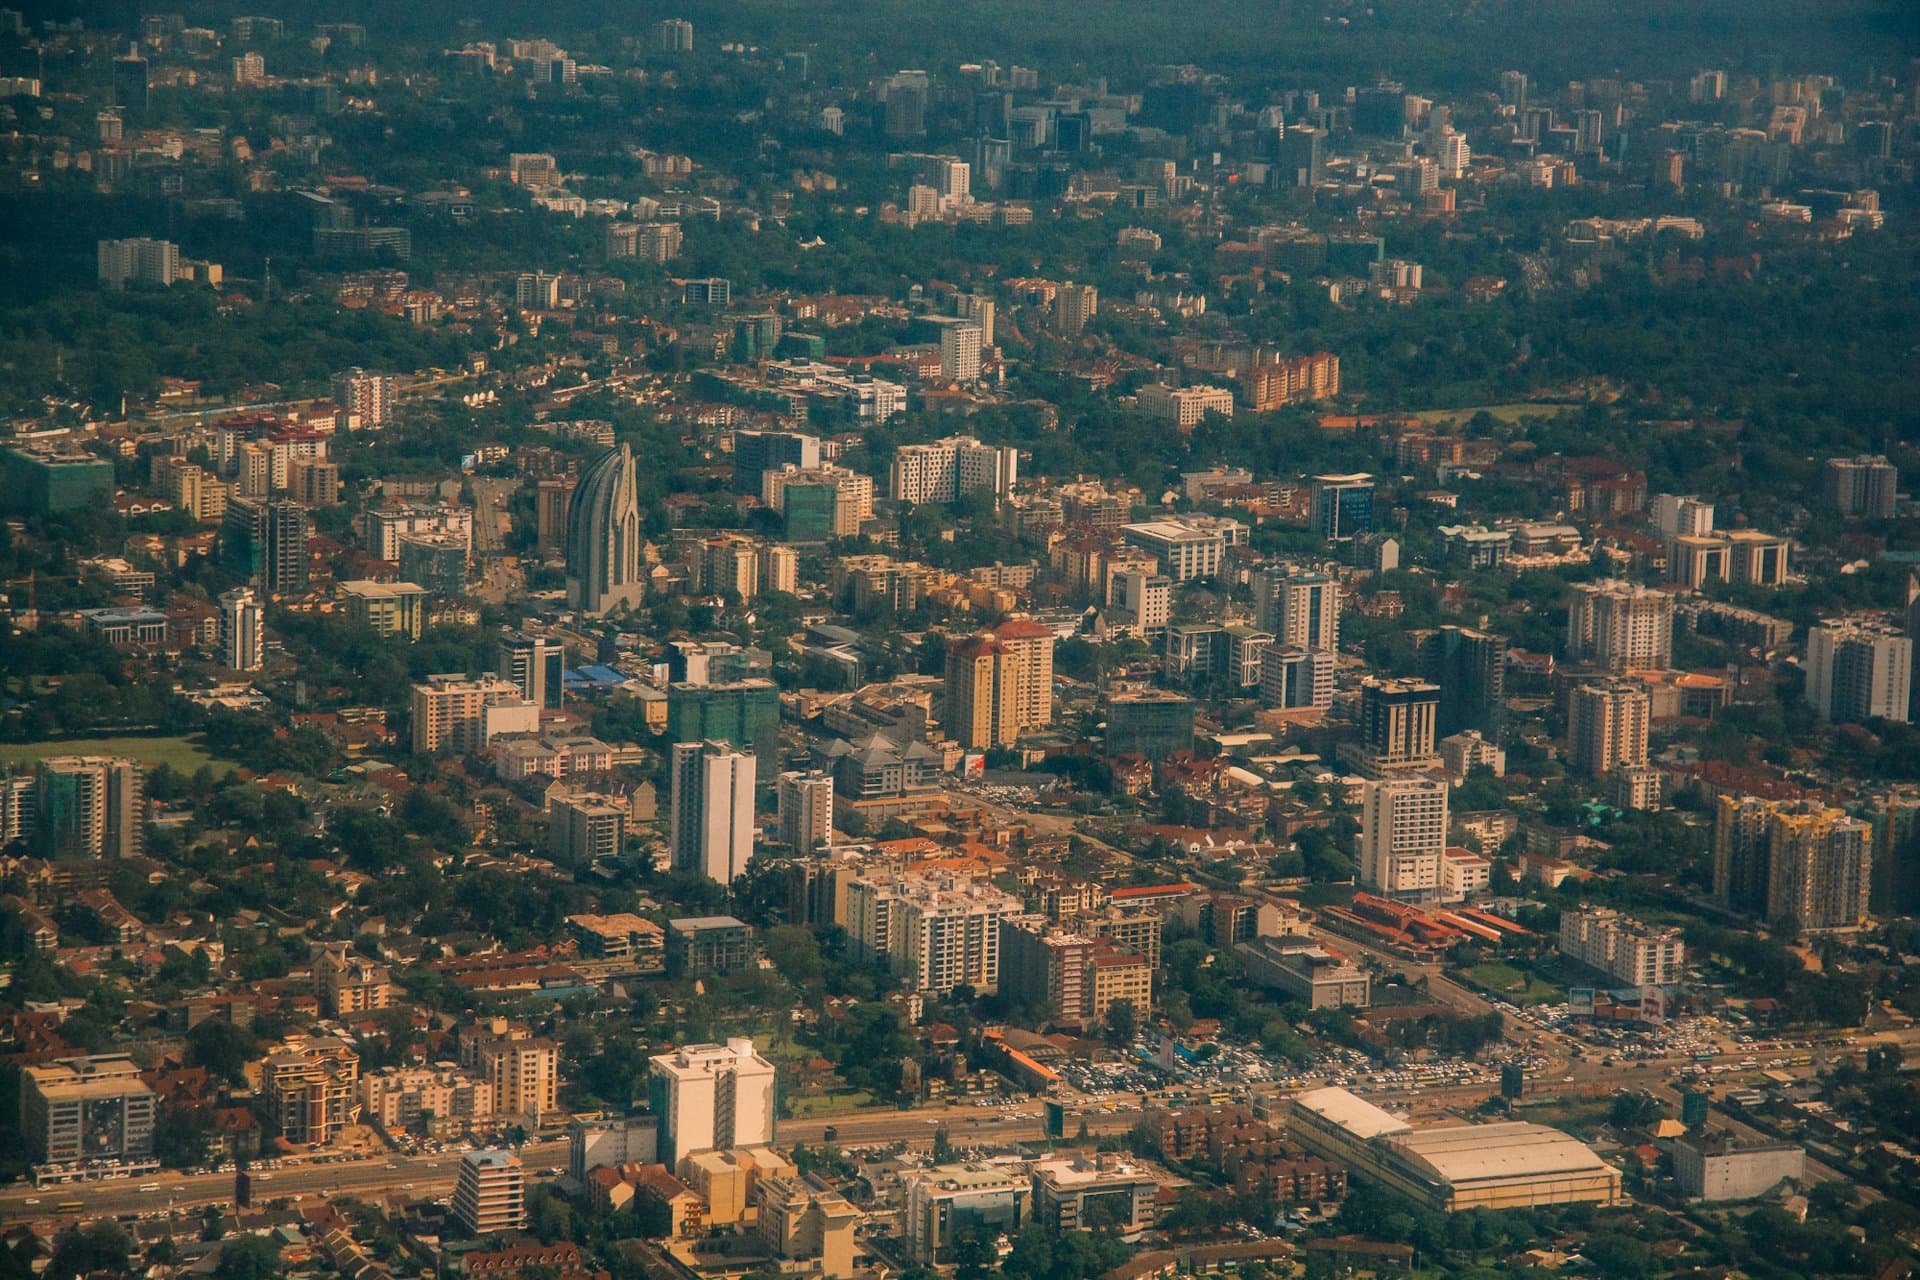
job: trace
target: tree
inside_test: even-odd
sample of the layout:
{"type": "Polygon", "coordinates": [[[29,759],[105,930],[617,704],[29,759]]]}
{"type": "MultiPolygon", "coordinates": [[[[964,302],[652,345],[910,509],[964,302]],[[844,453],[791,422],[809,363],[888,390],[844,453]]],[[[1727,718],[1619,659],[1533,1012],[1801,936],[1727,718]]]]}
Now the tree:
{"type": "Polygon", "coordinates": [[[282,1273],[279,1246],[264,1236],[248,1234],[230,1238],[222,1243],[214,1272],[215,1280],[267,1280],[282,1273]]]}
{"type": "Polygon", "coordinates": [[[188,1033],[188,1061],[229,1083],[244,1083],[244,1067],[258,1055],[258,1042],[249,1031],[219,1018],[208,1018],[188,1033]]]}
{"type": "Polygon", "coordinates": [[[100,1221],[81,1229],[72,1229],[60,1236],[43,1275],[48,1280],[67,1280],[95,1272],[121,1273],[126,1269],[131,1246],[130,1240],[118,1225],[111,1221],[100,1221]]]}
{"type": "Polygon", "coordinates": [[[1131,1044],[1138,1035],[1139,1027],[1138,1011],[1131,1000],[1120,999],[1110,1003],[1104,1019],[1106,1037],[1111,1044],[1123,1047],[1131,1044]]]}

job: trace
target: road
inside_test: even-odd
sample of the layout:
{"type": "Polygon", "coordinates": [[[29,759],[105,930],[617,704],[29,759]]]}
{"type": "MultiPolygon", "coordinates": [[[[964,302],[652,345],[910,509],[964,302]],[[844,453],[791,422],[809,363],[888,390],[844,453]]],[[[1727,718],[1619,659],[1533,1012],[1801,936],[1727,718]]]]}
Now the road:
{"type": "MultiPolygon", "coordinates": [[[[14,1188],[0,1193],[0,1222],[18,1221],[39,1216],[88,1218],[191,1209],[232,1202],[235,1177],[230,1173],[188,1177],[168,1172],[142,1178],[39,1188],[14,1188]],[[84,1209],[67,1215],[55,1212],[56,1204],[79,1201],[84,1209]],[[146,1185],[157,1185],[157,1191],[142,1192],[146,1185]]],[[[255,1205],[278,1198],[317,1194],[366,1195],[391,1190],[410,1190],[411,1194],[432,1197],[452,1192],[460,1159],[457,1152],[415,1156],[390,1155],[345,1164],[292,1164],[255,1174],[252,1195],[255,1205]]],[[[566,1164],[567,1142],[563,1139],[530,1143],[520,1152],[528,1169],[537,1170],[566,1164]]]]}
{"type": "Polygon", "coordinates": [[[518,485],[514,480],[475,476],[471,481],[476,506],[473,536],[473,549],[476,556],[496,554],[504,548],[510,529],[510,517],[507,506],[518,485]]]}

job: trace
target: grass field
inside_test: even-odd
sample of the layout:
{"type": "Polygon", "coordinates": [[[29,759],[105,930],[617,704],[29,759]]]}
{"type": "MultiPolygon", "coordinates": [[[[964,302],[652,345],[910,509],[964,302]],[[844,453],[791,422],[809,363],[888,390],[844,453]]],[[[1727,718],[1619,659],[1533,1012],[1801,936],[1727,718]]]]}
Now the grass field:
{"type": "Polygon", "coordinates": [[[1457,409],[1436,409],[1417,412],[1414,416],[1425,423],[1464,422],[1483,411],[1502,423],[1511,424],[1528,417],[1549,417],[1572,411],[1578,406],[1553,403],[1522,402],[1504,404],[1475,406],[1457,409]]]}
{"type": "Polygon", "coordinates": [[[1542,1003],[1562,1001],[1566,998],[1565,990],[1534,975],[1497,961],[1488,961],[1473,966],[1462,971],[1475,985],[1488,992],[1522,1006],[1542,1003]]]}
{"type": "Polygon", "coordinates": [[[183,774],[193,774],[203,765],[211,766],[216,773],[233,771],[233,764],[215,760],[192,738],[180,736],[165,737],[114,737],[73,739],[24,744],[0,744],[0,765],[33,762],[46,757],[64,755],[94,755],[117,756],[138,760],[150,765],[167,764],[183,774]]]}

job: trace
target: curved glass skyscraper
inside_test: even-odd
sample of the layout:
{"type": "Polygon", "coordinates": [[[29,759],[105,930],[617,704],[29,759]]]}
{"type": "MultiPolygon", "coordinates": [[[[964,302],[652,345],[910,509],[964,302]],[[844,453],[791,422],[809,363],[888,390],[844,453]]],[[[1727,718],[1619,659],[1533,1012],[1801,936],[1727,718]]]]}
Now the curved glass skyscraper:
{"type": "Polygon", "coordinates": [[[637,471],[630,447],[624,444],[602,456],[584,472],[568,507],[566,560],[569,600],[574,607],[591,615],[641,603],[646,586],[641,571],[642,537],[637,497],[637,471]]]}

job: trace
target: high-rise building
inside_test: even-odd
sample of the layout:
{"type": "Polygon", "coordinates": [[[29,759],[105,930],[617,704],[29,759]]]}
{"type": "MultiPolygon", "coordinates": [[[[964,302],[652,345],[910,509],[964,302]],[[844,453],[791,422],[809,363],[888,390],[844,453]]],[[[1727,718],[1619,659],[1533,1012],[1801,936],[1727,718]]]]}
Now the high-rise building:
{"type": "Polygon", "coordinates": [[[340,481],[338,464],[329,459],[320,457],[292,457],[287,462],[287,493],[291,499],[309,507],[336,506],[340,500],[340,481]]]}
{"type": "Polygon", "coordinates": [[[395,379],[392,375],[377,373],[354,367],[335,374],[332,379],[332,397],[336,406],[355,420],[359,429],[368,430],[380,428],[392,421],[397,401],[395,379]]]}
{"type": "Polygon", "coordinates": [[[713,740],[755,753],[769,769],[777,762],[779,711],[779,691],[771,680],[757,677],[693,683],[690,679],[670,685],[668,693],[668,737],[677,744],[713,740]]]}
{"type": "Polygon", "coordinates": [[[1684,946],[1678,926],[1651,926],[1607,908],[1585,907],[1560,914],[1559,952],[1608,975],[1627,987],[1672,986],[1684,978],[1684,946]]]}
{"type": "Polygon", "coordinates": [[[41,856],[59,860],[135,857],[144,850],[146,816],[143,769],[137,761],[101,756],[58,756],[42,758],[36,767],[33,844],[41,856]]]}
{"type": "Polygon", "coordinates": [[[1310,519],[1313,528],[1328,541],[1342,541],[1372,532],[1374,525],[1374,479],[1369,473],[1319,475],[1312,478],[1310,519]]]}
{"type": "Polygon", "coordinates": [[[1274,174],[1275,185],[1283,188],[1310,189],[1319,186],[1325,179],[1327,136],[1325,130],[1295,124],[1285,128],[1278,141],[1278,154],[1274,174]]]}
{"type": "Polygon", "coordinates": [[[692,53],[694,46],[694,23],[683,19],[666,19],[657,24],[654,30],[655,47],[662,52],[675,53],[692,53]]]}
{"type": "Polygon", "coordinates": [[[498,648],[497,673],[500,678],[518,686],[524,698],[542,709],[558,711],[563,705],[565,649],[561,642],[546,636],[515,633],[501,637],[498,648]]]}
{"type": "Polygon", "coordinates": [[[1769,819],[1766,919],[1776,927],[1789,926],[1808,931],[1857,927],[1867,919],[1872,880],[1873,836],[1871,823],[1847,816],[1843,811],[1809,805],[1792,812],[1774,812],[1769,819]]]}
{"type": "Polygon", "coordinates": [[[847,888],[848,939],[855,953],[869,960],[885,960],[895,974],[904,976],[914,991],[943,995],[962,985],[982,994],[994,994],[1000,980],[1000,921],[1022,911],[1019,900],[989,885],[948,875],[884,874],[858,877],[847,888]]]}
{"type": "Polygon", "coordinates": [[[945,380],[967,382],[976,381],[980,377],[983,345],[981,331],[977,326],[969,324],[951,324],[942,327],[940,337],[941,376],[945,380]]]}
{"type": "Polygon", "coordinates": [[[1090,937],[1058,927],[1041,915],[1004,918],[1000,926],[1000,992],[1018,1004],[1031,1004],[1058,1026],[1082,1029],[1099,1026],[1115,1003],[1126,1001],[1143,1020],[1151,1015],[1151,972],[1145,959],[1107,939],[1090,937]]]}
{"type": "Polygon", "coordinates": [[[944,725],[948,734],[962,746],[985,749],[1010,744],[1018,737],[1021,678],[1019,657],[989,633],[952,640],[947,654],[944,689],[944,725]]]}
{"type": "Polygon", "coordinates": [[[1054,304],[1053,326],[1056,332],[1065,337],[1077,337],[1098,311],[1098,295],[1096,287],[1068,282],[1059,286],[1055,293],[1054,304]]]}
{"type": "Polygon", "coordinates": [[[1439,687],[1438,732],[1447,736],[1472,728],[1490,736],[1498,733],[1504,710],[1504,682],[1508,648],[1507,638],[1450,624],[1434,630],[1412,632],[1415,664],[1421,676],[1439,687]]]}
{"type": "Polygon", "coordinates": [[[1369,678],[1362,683],[1359,716],[1360,750],[1367,764],[1376,770],[1428,766],[1438,761],[1435,745],[1439,689],[1427,681],[1409,678],[1389,679],[1369,678]]]}
{"type": "Polygon", "coordinates": [[[1671,665],[1674,600],[1672,594],[1614,579],[1575,585],[1569,611],[1567,658],[1574,662],[1585,662],[1614,671],[1663,670],[1671,665]]]}
{"type": "Polygon", "coordinates": [[[688,1045],[650,1059],[652,1108],[659,1124],[658,1153],[663,1162],[675,1168],[681,1157],[700,1151],[769,1145],[775,1140],[775,1068],[756,1052],[750,1038],[732,1038],[725,1044],[688,1045]]]}
{"type": "Polygon", "coordinates": [[[1705,536],[1714,532],[1715,505],[1692,496],[1683,496],[1664,493],[1655,496],[1650,506],[1653,526],[1668,538],[1705,536]]]}
{"type": "Polygon", "coordinates": [[[1366,782],[1363,802],[1359,876],[1362,883],[1400,900],[1421,901],[1437,897],[1441,891],[1441,865],[1448,829],[1448,787],[1443,781],[1424,777],[1405,777],[1366,782]]]}
{"type": "Polygon", "coordinates": [[[980,329],[982,348],[990,348],[994,346],[996,306],[992,298],[982,294],[959,294],[955,300],[955,312],[962,319],[971,321],[980,329]]]}
{"type": "Polygon", "coordinates": [[[1713,840],[1713,896],[1734,911],[1757,916],[1765,913],[1769,884],[1769,854],[1773,815],[1784,807],[1779,803],[1754,797],[1721,794],[1716,800],[1713,840]]]}
{"type": "Polygon", "coordinates": [[[264,665],[264,610],[252,588],[237,588],[220,594],[220,645],[223,665],[237,671],[256,671],[264,665]]]}
{"type": "Polygon", "coordinates": [[[749,538],[741,535],[726,535],[705,540],[698,549],[698,584],[707,593],[737,599],[742,602],[751,601],[758,591],[760,579],[759,561],[757,545],[749,538]]]}
{"type": "Polygon", "coordinates": [[[1053,720],[1053,680],[1055,636],[1050,629],[1026,618],[1011,618],[992,629],[992,635],[1018,664],[1014,673],[1016,734],[1050,725],[1053,720]]]}
{"type": "Polygon", "coordinates": [[[1332,705],[1334,686],[1334,655],[1329,651],[1304,649],[1297,646],[1276,644],[1267,647],[1261,655],[1260,672],[1261,700],[1265,706],[1281,709],[1327,711],[1332,705]]]}
{"type": "Polygon", "coordinates": [[[753,851],[756,758],[719,741],[679,742],[671,748],[671,802],[670,847],[673,868],[696,871],[725,886],[745,872],[753,851]]]}
{"type": "Polygon", "coordinates": [[[1827,459],[1824,478],[1826,495],[1830,504],[1843,516],[1873,519],[1891,519],[1895,513],[1899,477],[1897,468],[1882,455],[1827,459]]]}
{"type": "Polygon", "coordinates": [[[132,118],[138,119],[146,112],[150,104],[150,71],[148,59],[131,55],[114,58],[111,71],[111,85],[114,103],[132,118]]]}
{"type": "Polygon", "coordinates": [[[834,782],[831,773],[789,771],[779,775],[777,789],[777,821],[780,842],[801,853],[809,853],[830,843],[834,819],[834,782]]]}
{"type": "Polygon", "coordinates": [[[475,1071],[490,1083],[497,1113],[503,1117],[519,1117],[534,1126],[557,1108],[559,1047],[551,1038],[532,1036],[516,1025],[508,1028],[507,1033],[483,1036],[472,1045],[471,1060],[475,1071]]]}
{"type": "Polygon", "coordinates": [[[180,254],[173,242],[146,238],[97,241],[97,274],[99,283],[111,289],[123,289],[130,283],[170,286],[180,278],[180,254]]]}
{"type": "Polygon", "coordinates": [[[620,858],[624,852],[629,810],[627,805],[610,796],[586,793],[553,796],[549,805],[548,850],[559,865],[577,869],[589,868],[600,862],[611,862],[620,858]]]}
{"type": "Polygon", "coordinates": [[[1809,629],[1806,650],[1805,702],[1823,719],[1839,722],[1861,723],[1874,719],[1908,723],[1914,664],[1914,641],[1891,625],[1864,619],[1829,620],[1809,629]]]}
{"type": "Polygon", "coordinates": [[[1274,635],[1274,644],[1333,654],[1338,648],[1339,623],[1343,593],[1338,578],[1322,570],[1286,563],[1266,567],[1254,575],[1255,626],[1274,635]]]}
{"type": "Polygon", "coordinates": [[[734,433],[733,473],[732,488],[736,494],[761,495],[764,474],[790,465],[802,471],[817,469],[822,463],[819,438],[798,432],[741,430],[734,433]]]}
{"type": "Polygon", "coordinates": [[[519,685],[493,677],[470,679],[458,674],[436,674],[412,686],[410,700],[413,751],[421,755],[432,755],[444,749],[462,753],[476,752],[500,734],[535,733],[539,732],[539,706],[526,699],[519,685]]]}
{"type": "Polygon", "coordinates": [[[904,445],[897,450],[890,473],[890,493],[895,500],[917,504],[951,502],[963,493],[986,492],[997,498],[1010,494],[1018,475],[1018,450],[1011,446],[985,445],[975,437],[959,436],[920,445],[904,445]]]}
{"type": "Polygon", "coordinates": [[[260,1096],[269,1120],[277,1126],[284,1140],[296,1144],[327,1144],[358,1117],[359,1059],[354,1049],[344,1040],[333,1037],[292,1036],[267,1053],[261,1067],[260,1096]]]}
{"type": "Polygon", "coordinates": [[[1650,697],[1647,687],[1631,680],[1604,680],[1579,685],[1571,691],[1569,709],[1569,758],[1574,767],[1599,778],[1619,768],[1647,764],[1650,697]]]}
{"type": "Polygon", "coordinates": [[[521,1157],[509,1148],[468,1151],[462,1155],[455,1188],[450,1204],[454,1216],[474,1237],[519,1231],[527,1225],[525,1203],[525,1172],[521,1157]]]}
{"type": "Polygon", "coordinates": [[[1151,761],[1157,761],[1176,751],[1187,751],[1193,748],[1196,705],[1193,698],[1167,690],[1148,688],[1114,688],[1105,695],[1102,706],[1106,721],[1105,752],[1108,756],[1137,754],[1151,761]]]}
{"type": "Polygon", "coordinates": [[[584,613],[598,615],[637,605],[643,600],[647,581],[641,570],[642,533],[638,502],[638,471],[629,445],[623,444],[595,461],[582,475],[569,506],[566,556],[569,602],[584,613]]]}
{"type": "Polygon", "coordinates": [[[578,483],[577,475],[544,477],[538,481],[535,492],[537,549],[543,557],[563,556],[566,548],[567,518],[573,493],[578,483]]]}
{"type": "Polygon", "coordinates": [[[114,1163],[145,1164],[153,1159],[157,1093],[142,1079],[140,1068],[128,1054],[109,1054],[56,1059],[20,1068],[20,1134],[27,1156],[38,1163],[57,1167],[114,1163]]]}
{"type": "Polygon", "coordinates": [[[228,573],[268,595],[298,592],[306,587],[309,577],[308,541],[311,529],[306,509],[292,501],[234,498],[226,506],[220,537],[221,562],[228,573]]]}

